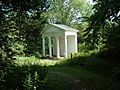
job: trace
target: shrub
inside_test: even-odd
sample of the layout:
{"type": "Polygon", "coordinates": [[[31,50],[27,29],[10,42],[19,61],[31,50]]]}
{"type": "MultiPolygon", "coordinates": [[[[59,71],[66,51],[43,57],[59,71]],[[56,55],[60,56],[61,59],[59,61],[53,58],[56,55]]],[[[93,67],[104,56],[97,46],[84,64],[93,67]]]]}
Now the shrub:
{"type": "Polygon", "coordinates": [[[92,50],[96,49],[96,46],[95,45],[82,43],[83,44],[79,44],[78,47],[79,52],[89,52],[87,51],[92,50]]]}
{"type": "Polygon", "coordinates": [[[120,52],[120,48],[109,47],[101,49],[99,53],[98,52],[98,57],[110,59],[114,59],[119,60],[120,56],[119,54],[120,52]]]}
{"type": "Polygon", "coordinates": [[[115,71],[112,77],[112,80],[116,82],[119,82],[120,84],[120,71],[116,71],[116,73],[115,71]]]}
{"type": "Polygon", "coordinates": [[[14,67],[14,68],[8,75],[7,73],[5,80],[6,78],[6,83],[5,88],[6,90],[10,89],[8,90],[37,90],[44,89],[45,87],[45,85],[47,78],[46,79],[47,71],[48,71],[46,67],[44,67],[36,65],[25,65],[21,66],[18,66],[14,67]]]}
{"type": "Polygon", "coordinates": [[[13,60],[16,58],[13,58],[14,52],[12,51],[13,50],[7,47],[4,47],[5,50],[0,49],[0,90],[4,90],[5,82],[6,84],[5,76],[10,72],[11,72],[12,69],[14,65],[13,60]]]}

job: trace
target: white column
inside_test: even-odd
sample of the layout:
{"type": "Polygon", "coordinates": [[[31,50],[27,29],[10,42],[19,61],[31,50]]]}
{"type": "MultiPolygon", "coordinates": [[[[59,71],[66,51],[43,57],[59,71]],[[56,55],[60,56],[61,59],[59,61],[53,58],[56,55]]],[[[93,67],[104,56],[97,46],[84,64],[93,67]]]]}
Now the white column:
{"type": "Polygon", "coordinates": [[[75,35],[75,53],[77,53],[77,35],[75,35]]]}
{"type": "Polygon", "coordinates": [[[51,37],[48,37],[49,41],[49,56],[52,57],[52,48],[51,41],[51,37]]]}
{"type": "Polygon", "coordinates": [[[57,50],[57,58],[61,57],[60,56],[59,44],[59,38],[60,37],[56,36],[56,40],[57,50]]]}
{"type": "Polygon", "coordinates": [[[42,45],[43,47],[42,46],[43,50],[43,55],[45,58],[45,38],[43,36],[42,41],[42,45]]]}
{"type": "Polygon", "coordinates": [[[65,53],[64,55],[67,59],[67,36],[65,35],[64,39],[65,49],[65,53]]]}

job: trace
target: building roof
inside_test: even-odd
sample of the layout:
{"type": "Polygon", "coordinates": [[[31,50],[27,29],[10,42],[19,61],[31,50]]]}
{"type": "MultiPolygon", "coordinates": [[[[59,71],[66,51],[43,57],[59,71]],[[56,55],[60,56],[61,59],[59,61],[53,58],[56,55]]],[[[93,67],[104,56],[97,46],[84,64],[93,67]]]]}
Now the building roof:
{"type": "Polygon", "coordinates": [[[50,24],[52,25],[63,30],[68,31],[73,31],[78,32],[80,30],[75,29],[65,25],[61,24],[50,24]]]}

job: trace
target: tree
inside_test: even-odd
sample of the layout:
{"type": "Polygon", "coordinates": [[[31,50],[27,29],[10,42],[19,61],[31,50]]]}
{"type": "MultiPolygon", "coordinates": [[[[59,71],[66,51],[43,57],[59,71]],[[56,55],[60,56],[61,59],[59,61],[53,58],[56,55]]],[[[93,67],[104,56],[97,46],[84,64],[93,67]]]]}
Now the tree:
{"type": "Polygon", "coordinates": [[[27,26],[27,30],[25,30],[25,36],[24,34],[25,38],[24,36],[25,44],[25,50],[24,51],[26,55],[33,55],[40,56],[40,55],[42,52],[41,47],[42,49],[42,44],[41,39],[42,41],[41,35],[42,37],[42,32],[45,26],[46,23],[47,25],[47,18],[41,14],[41,16],[39,18],[35,19],[33,19],[35,15],[32,15],[32,18],[29,19],[29,24],[27,26]]]}
{"type": "Polygon", "coordinates": [[[90,23],[89,22],[89,26],[86,30],[86,35],[85,33],[86,39],[87,41],[92,43],[94,44],[98,44],[102,39],[102,43],[103,43],[109,48],[111,47],[115,49],[113,50],[117,50],[116,53],[119,53],[120,47],[119,49],[120,43],[119,41],[120,37],[120,1],[118,0],[94,0],[96,4],[95,4],[93,8],[94,12],[90,17],[89,19],[88,19],[90,23]]]}
{"type": "Polygon", "coordinates": [[[48,21],[51,23],[66,24],[64,25],[70,26],[79,30],[81,30],[78,33],[78,43],[82,43],[84,42],[83,35],[84,32],[83,31],[87,28],[88,22],[85,20],[91,15],[91,11],[92,5],[87,2],[87,0],[49,0],[50,4],[50,7],[46,13],[48,17],[48,21]]]}
{"type": "Polygon", "coordinates": [[[80,19],[80,17],[85,17],[89,16],[91,11],[90,10],[91,7],[90,4],[88,4],[86,0],[49,0],[51,4],[51,5],[47,14],[50,16],[48,16],[49,18],[49,22],[54,23],[61,23],[69,26],[73,24],[76,20],[77,23],[78,21],[79,23],[78,18],[80,19]]]}
{"type": "MultiPolygon", "coordinates": [[[[24,26],[27,25],[28,27],[28,23],[27,21],[30,20],[26,18],[31,18],[30,17],[30,15],[35,14],[34,19],[36,18],[36,19],[40,17],[41,13],[43,13],[48,7],[47,0],[16,0],[0,0],[0,88],[1,90],[5,89],[4,84],[5,84],[4,77],[11,69],[11,68],[13,65],[13,61],[14,52],[12,47],[16,41],[24,40],[26,35],[24,33],[27,29],[28,28],[24,26]],[[25,18],[23,18],[24,16],[25,18]],[[24,21],[26,20],[26,22],[24,21]]],[[[28,33],[27,31],[26,33],[28,33]]]]}

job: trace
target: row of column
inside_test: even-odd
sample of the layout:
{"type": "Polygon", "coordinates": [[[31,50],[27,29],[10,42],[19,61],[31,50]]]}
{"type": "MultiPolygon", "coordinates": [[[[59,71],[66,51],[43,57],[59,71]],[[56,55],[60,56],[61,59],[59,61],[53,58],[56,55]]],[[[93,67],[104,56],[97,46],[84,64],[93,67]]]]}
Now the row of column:
{"type": "MultiPolygon", "coordinates": [[[[57,52],[57,58],[61,57],[60,56],[60,48],[59,44],[60,46],[59,40],[59,36],[56,36],[56,40],[57,52]]],[[[51,37],[48,37],[49,43],[49,56],[52,57],[52,50],[51,37]]],[[[65,49],[64,53],[65,52],[64,56],[67,57],[67,37],[66,35],[64,40],[65,42],[64,41],[65,48],[64,51],[65,49]]],[[[45,38],[43,36],[42,40],[43,44],[43,55],[45,58],[45,38]]]]}

